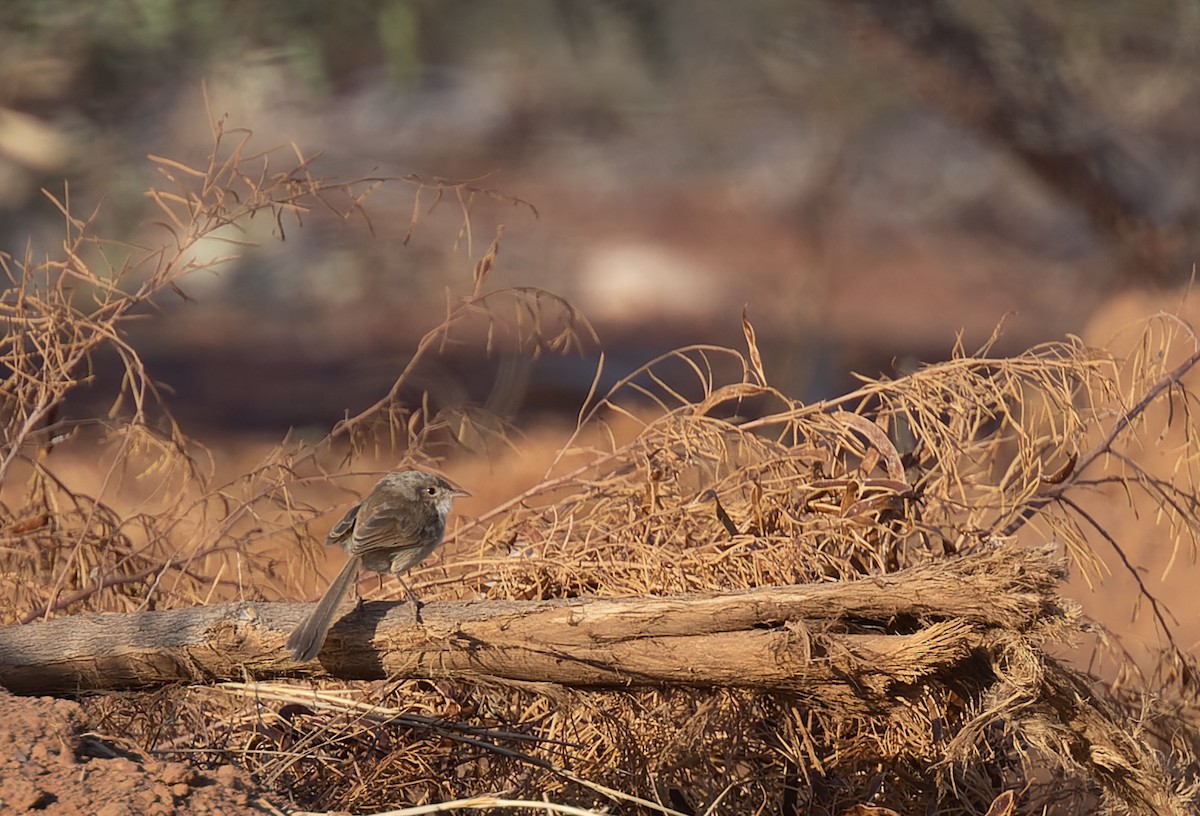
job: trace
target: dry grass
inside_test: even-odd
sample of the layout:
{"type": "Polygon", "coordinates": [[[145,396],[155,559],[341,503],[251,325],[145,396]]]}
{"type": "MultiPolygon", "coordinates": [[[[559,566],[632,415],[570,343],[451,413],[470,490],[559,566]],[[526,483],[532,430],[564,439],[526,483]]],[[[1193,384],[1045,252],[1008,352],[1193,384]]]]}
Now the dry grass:
{"type": "MultiPolygon", "coordinates": [[[[697,345],[665,355],[590,397],[543,478],[454,531],[441,559],[413,576],[427,596],[515,598],[692,593],[771,584],[848,581],[992,547],[1058,546],[1084,575],[1098,572],[1097,546],[1125,550],[1087,508],[1085,497],[1103,491],[1154,518],[1180,558],[1195,559],[1200,451],[1186,376],[1200,358],[1200,342],[1185,322],[1164,313],[1146,323],[1139,352],[1121,360],[1072,338],[1005,359],[956,347],[950,360],[896,379],[869,380],[838,400],[806,406],[771,387],[748,319],[745,351],[697,345]],[[1138,446],[1170,433],[1173,467],[1156,472],[1139,465],[1138,446]]],[[[349,689],[260,683],[184,689],[92,702],[99,729],[136,734],[148,750],[236,759],[303,805],[361,810],[486,796],[634,813],[838,813],[865,803],[901,812],[984,813],[994,801],[1001,812],[1185,811],[1196,806],[1196,662],[1175,640],[1169,615],[1141,584],[1142,599],[1161,625],[1161,660],[1147,668],[1126,657],[1116,636],[1088,626],[999,631],[995,650],[977,655],[971,669],[907,687],[888,709],[869,710],[741,689],[633,688],[623,691],[413,682],[349,689]],[[1121,669],[1119,685],[1091,679],[1048,657],[1046,648],[1071,639],[1108,655],[1121,669]]],[[[163,248],[110,247],[56,199],[68,226],[61,260],[4,257],[2,425],[3,542],[0,559],[9,623],[79,611],[178,606],[229,597],[291,598],[317,569],[317,518],[341,501],[327,487],[357,478],[353,465],[378,456],[435,466],[473,467],[464,450],[521,450],[521,437],[500,418],[476,408],[439,412],[400,401],[420,363],[450,343],[472,342],[488,353],[536,356],[593,347],[597,341],[587,322],[560,298],[537,290],[488,288],[500,233],[387,393],[311,447],[285,441],[257,463],[229,477],[171,420],[122,329],[199,268],[197,244],[256,215],[272,217],[279,235],[317,208],[364,219],[363,199],[383,178],[333,184],[316,178],[299,152],[283,173],[217,125],[212,161],[201,168],[155,158],[168,184],[151,194],[170,239],[163,248]],[[98,354],[116,352],[125,366],[119,399],[107,417],[67,423],[56,413],[98,354]],[[86,490],[64,477],[53,452],[66,444],[100,452],[101,476],[86,490]],[[138,500],[117,510],[116,494],[138,500]]],[[[473,197],[492,193],[467,186],[407,180],[458,201],[466,235],[473,197]]]]}

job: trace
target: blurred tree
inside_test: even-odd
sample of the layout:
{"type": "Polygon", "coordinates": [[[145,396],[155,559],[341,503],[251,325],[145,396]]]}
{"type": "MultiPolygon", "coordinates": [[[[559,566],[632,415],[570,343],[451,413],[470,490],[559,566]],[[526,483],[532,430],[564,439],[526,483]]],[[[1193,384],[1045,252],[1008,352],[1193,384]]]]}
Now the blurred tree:
{"type": "MultiPolygon", "coordinates": [[[[850,4],[837,3],[866,37],[855,38],[865,50],[901,67],[901,74],[927,101],[964,126],[1002,147],[1054,192],[1086,215],[1098,234],[1114,246],[1127,281],[1171,282],[1187,275],[1195,261],[1195,243],[1188,240],[1198,225],[1197,199],[1193,194],[1184,202],[1172,201],[1170,169],[1148,152],[1131,149],[1132,135],[1118,123],[1099,116],[1062,77],[1064,31],[1054,29],[1027,3],[1014,0],[965,4],[920,0],[898,3],[887,0],[857,0],[850,4]]],[[[1127,12],[1135,13],[1134,4],[1124,3],[1127,12]]]]}

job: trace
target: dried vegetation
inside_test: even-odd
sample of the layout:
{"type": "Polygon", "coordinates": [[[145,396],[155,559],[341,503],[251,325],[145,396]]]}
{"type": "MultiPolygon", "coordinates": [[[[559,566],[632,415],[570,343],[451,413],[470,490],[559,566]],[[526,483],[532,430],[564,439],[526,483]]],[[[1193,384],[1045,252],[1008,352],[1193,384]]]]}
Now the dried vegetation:
{"type": "MultiPolygon", "coordinates": [[[[1062,564],[1093,578],[1112,554],[1138,572],[1094,508],[1097,499],[1142,514],[1183,561],[1195,560],[1199,524],[1200,446],[1187,376],[1200,357],[1200,342],[1185,321],[1163,313],[1145,323],[1138,352],[1120,359],[1071,337],[1006,359],[956,346],[950,359],[895,379],[869,380],[839,399],[805,405],[772,387],[747,318],[745,351],[698,345],[671,352],[590,396],[544,479],[456,530],[442,560],[415,573],[416,584],[427,597],[545,598],[718,592],[770,584],[848,582],[996,548],[1056,548],[1062,564]],[[1167,469],[1143,465],[1143,447],[1170,446],[1167,469]]],[[[741,688],[645,687],[611,690],[535,685],[398,682],[381,688],[271,682],[178,689],[91,702],[99,731],[136,735],[143,749],[206,760],[231,757],[305,807],[363,810],[477,797],[470,806],[500,811],[521,801],[627,813],[845,813],[858,804],[903,813],[1192,812],[1197,804],[1196,661],[1176,642],[1169,613],[1141,584],[1142,601],[1159,622],[1162,649],[1153,661],[1134,660],[1115,635],[1083,620],[1048,580],[1029,590],[1045,596],[1039,616],[1026,620],[997,601],[997,624],[950,668],[916,670],[872,702],[741,688]],[[1068,646],[1117,668],[1097,680],[1056,656],[1068,646]]],[[[299,151],[280,173],[280,153],[250,154],[247,136],[216,127],[212,161],[200,168],[156,158],[163,188],[150,191],[168,239],[161,247],[112,246],[56,197],[67,228],[61,258],[1,257],[4,269],[0,473],[4,503],[0,570],[8,624],[82,611],[173,607],[229,598],[282,599],[313,569],[319,518],[334,501],[325,490],[371,453],[435,467],[497,446],[520,450],[520,434],[480,408],[434,411],[428,401],[405,401],[419,366],[449,343],[472,342],[483,352],[535,357],[599,347],[592,328],[564,300],[543,291],[488,287],[500,234],[476,264],[469,291],[452,299],[380,402],[342,421],[316,446],[286,441],[256,465],[230,478],[171,420],[124,329],[199,269],[221,265],[196,246],[254,218],[273,218],[278,236],[318,208],[365,221],[364,199],[384,178],[334,184],[317,178],[299,151]],[[100,354],[119,354],[126,375],[107,416],[67,421],[58,412],[100,354]],[[59,472],[53,452],[63,442],[94,447],[103,470],[93,489],[82,490],[59,472]],[[128,512],[111,502],[124,489],[140,497],[128,512]]],[[[928,648],[956,622],[897,615],[883,608],[833,616],[826,632],[928,636],[928,648]]],[[[488,190],[409,178],[417,191],[412,230],[434,199],[457,202],[467,238],[472,203],[488,190]]]]}

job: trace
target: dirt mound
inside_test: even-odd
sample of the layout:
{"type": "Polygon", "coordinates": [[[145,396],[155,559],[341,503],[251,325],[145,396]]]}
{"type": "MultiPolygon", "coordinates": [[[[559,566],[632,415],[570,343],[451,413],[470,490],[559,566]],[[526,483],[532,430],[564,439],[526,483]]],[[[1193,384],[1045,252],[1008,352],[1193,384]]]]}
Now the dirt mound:
{"type": "Polygon", "coordinates": [[[191,814],[202,816],[234,816],[278,812],[265,803],[244,773],[227,764],[206,775],[183,763],[155,761],[89,733],[83,709],[75,702],[51,698],[20,698],[0,689],[0,802],[0,812],[16,814],[33,813],[105,816],[191,814]]]}

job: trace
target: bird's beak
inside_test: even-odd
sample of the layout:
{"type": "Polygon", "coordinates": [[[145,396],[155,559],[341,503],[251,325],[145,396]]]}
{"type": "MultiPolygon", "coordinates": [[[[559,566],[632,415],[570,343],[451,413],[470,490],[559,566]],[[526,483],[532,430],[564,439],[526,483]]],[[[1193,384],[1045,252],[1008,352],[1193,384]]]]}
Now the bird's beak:
{"type": "Polygon", "coordinates": [[[449,495],[453,498],[468,498],[472,496],[469,492],[457,487],[453,487],[449,495]]]}

